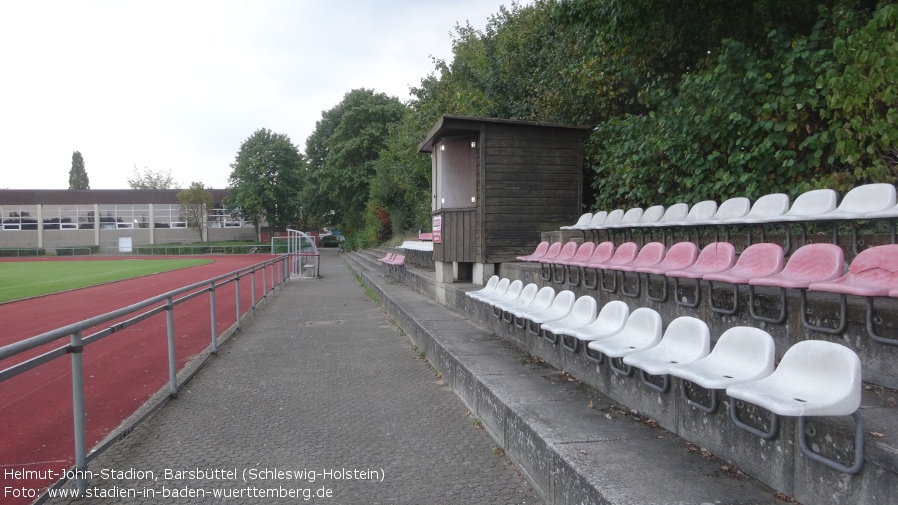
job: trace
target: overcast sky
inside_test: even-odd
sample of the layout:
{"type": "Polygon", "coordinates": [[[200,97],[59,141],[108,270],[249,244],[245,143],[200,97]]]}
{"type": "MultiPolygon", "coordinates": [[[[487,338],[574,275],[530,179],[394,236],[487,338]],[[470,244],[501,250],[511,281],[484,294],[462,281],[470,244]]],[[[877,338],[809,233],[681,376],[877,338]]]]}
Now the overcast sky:
{"type": "Polygon", "coordinates": [[[242,142],[260,127],[287,134],[302,151],[322,112],[333,107],[352,89],[366,88],[408,100],[408,90],[435,69],[430,56],[450,61],[453,27],[468,22],[478,30],[510,0],[179,0],[59,0],[0,0],[0,189],[67,189],[72,151],[81,151],[92,189],[125,188],[134,168],[170,171],[183,187],[197,180],[215,188],[226,188],[231,163],[242,142]]]}

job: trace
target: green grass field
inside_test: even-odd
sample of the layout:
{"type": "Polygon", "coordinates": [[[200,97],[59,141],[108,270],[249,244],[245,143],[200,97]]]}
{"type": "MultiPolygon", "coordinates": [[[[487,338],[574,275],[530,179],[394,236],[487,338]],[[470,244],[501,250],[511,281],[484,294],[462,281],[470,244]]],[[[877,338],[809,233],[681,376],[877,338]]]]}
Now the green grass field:
{"type": "Polygon", "coordinates": [[[91,261],[46,261],[0,262],[0,303],[67,290],[81,288],[104,283],[210,263],[210,259],[128,259],[127,260],[91,261]]]}

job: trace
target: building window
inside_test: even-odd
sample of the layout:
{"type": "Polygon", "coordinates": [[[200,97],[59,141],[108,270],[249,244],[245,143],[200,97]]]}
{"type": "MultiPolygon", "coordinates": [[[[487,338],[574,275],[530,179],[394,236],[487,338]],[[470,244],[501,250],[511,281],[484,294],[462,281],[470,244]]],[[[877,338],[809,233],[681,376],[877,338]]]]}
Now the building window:
{"type": "Polygon", "coordinates": [[[0,205],[0,229],[5,231],[20,230],[38,230],[37,215],[37,208],[33,205],[0,205]]]}

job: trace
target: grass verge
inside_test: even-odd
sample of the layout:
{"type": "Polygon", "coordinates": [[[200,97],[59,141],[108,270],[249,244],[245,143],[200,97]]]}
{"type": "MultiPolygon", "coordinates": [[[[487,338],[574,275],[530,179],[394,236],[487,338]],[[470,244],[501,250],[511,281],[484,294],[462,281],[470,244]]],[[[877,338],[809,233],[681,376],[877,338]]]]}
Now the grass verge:
{"type": "Polygon", "coordinates": [[[103,261],[42,261],[0,262],[0,303],[121,280],[195,266],[213,262],[207,259],[126,259],[103,261]]]}

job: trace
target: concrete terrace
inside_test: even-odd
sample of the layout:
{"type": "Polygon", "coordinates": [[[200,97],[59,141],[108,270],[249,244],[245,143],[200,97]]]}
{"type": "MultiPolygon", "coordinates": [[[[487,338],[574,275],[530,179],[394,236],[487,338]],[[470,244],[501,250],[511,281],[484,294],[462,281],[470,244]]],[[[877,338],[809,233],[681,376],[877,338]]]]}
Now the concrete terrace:
{"type": "MultiPolygon", "coordinates": [[[[90,464],[90,491],[102,497],[84,500],[53,498],[46,503],[222,503],[212,492],[238,497],[233,503],[419,504],[484,503],[507,504],[540,504],[540,498],[439,376],[419,354],[410,341],[370,297],[335,250],[323,250],[321,280],[292,282],[260,308],[171,402],[90,464]],[[302,490],[311,489],[311,499],[306,500],[302,490]],[[122,473],[102,475],[104,469],[122,473]]],[[[63,489],[75,489],[70,481],[63,489]]]]}

